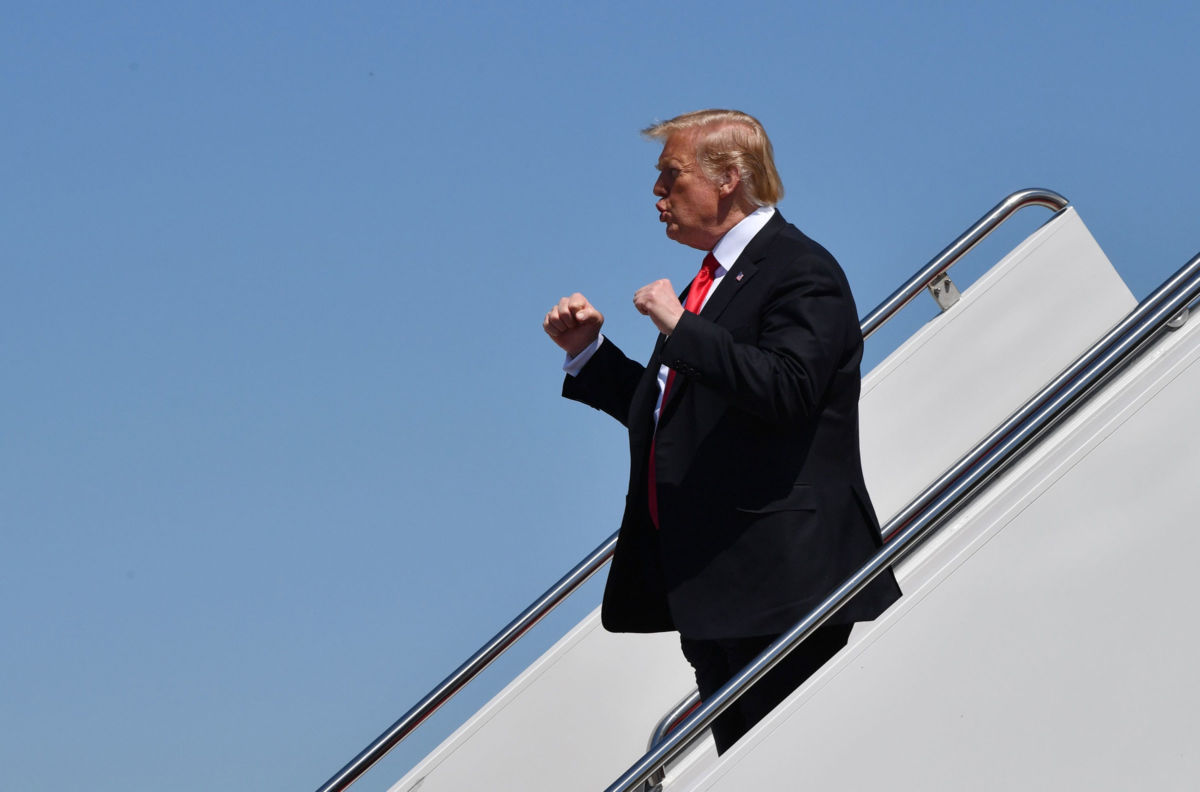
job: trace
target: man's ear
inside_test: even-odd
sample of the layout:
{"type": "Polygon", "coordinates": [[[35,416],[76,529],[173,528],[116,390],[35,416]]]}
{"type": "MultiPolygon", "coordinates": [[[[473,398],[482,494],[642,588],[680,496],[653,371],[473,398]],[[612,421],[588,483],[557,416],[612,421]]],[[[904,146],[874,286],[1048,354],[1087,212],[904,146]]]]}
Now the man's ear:
{"type": "Polygon", "coordinates": [[[735,166],[731,165],[727,167],[722,175],[722,181],[719,187],[719,197],[726,198],[735,195],[740,187],[740,173],[735,166]]]}

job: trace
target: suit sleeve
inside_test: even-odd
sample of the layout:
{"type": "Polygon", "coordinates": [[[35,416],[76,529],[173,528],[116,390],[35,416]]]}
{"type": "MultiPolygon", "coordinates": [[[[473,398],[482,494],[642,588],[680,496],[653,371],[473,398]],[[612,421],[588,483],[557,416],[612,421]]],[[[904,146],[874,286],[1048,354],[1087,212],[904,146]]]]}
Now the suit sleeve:
{"type": "Polygon", "coordinates": [[[819,257],[807,256],[784,268],[785,274],[769,292],[760,313],[757,344],[737,343],[728,329],[698,315],[685,312],[663,348],[663,362],[686,376],[725,395],[733,405],[769,422],[796,426],[815,414],[835,373],[862,341],[853,302],[841,278],[819,257]]]}
{"type": "Polygon", "coordinates": [[[645,370],[645,366],[628,358],[606,337],[593,356],[576,376],[567,375],[564,380],[562,395],[566,398],[581,402],[610,415],[627,427],[633,397],[639,381],[645,370]]]}

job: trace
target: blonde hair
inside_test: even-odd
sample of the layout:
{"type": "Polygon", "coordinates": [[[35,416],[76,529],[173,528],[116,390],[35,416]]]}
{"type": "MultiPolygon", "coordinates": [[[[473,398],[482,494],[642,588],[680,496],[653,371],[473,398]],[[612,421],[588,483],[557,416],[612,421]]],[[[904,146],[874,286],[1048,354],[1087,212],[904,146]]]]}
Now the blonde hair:
{"type": "Polygon", "coordinates": [[[773,147],[761,123],[748,114],[733,110],[710,109],[686,113],[642,130],[642,134],[650,139],[662,142],[677,132],[694,129],[702,130],[697,140],[696,158],[707,178],[716,184],[731,165],[739,172],[743,197],[756,206],[771,206],[783,198],[784,189],[773,160],[773,147]]]}

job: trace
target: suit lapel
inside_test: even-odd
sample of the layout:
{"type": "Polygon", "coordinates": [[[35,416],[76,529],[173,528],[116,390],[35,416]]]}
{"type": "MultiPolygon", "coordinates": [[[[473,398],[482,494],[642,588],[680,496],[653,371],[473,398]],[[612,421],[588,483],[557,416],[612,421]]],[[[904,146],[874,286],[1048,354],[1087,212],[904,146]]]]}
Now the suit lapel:
{"type": "Polygon", "coordinates": [[[727,269],[726,274],[699,314],[714,321],[723,313],[740,288],[750,281],[758,269],[758,264],[764,257],[771,241],[786,223],[777,209],[774,214],[750,242],[734,262],[727,269]]]}
{"type": "Polygon", "coordinates": [[[715,321],[726,309],[740,288],[749,281],[758,270],[757,264],[750,261],[743,262],[746,258],[743,254],[726,273],[701,310],[699,315],[707,319],[715,321]]]}

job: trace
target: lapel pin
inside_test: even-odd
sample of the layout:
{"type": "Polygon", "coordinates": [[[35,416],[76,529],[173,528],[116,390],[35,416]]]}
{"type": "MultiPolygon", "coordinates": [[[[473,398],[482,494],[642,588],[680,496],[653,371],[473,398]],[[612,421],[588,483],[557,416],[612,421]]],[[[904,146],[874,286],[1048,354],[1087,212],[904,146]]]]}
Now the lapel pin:
{"type": "Polygon", "coordinates": [[[740,282],[743,278],[743,272],[739,271],[735,277],[735,281],[740,282]]]}

